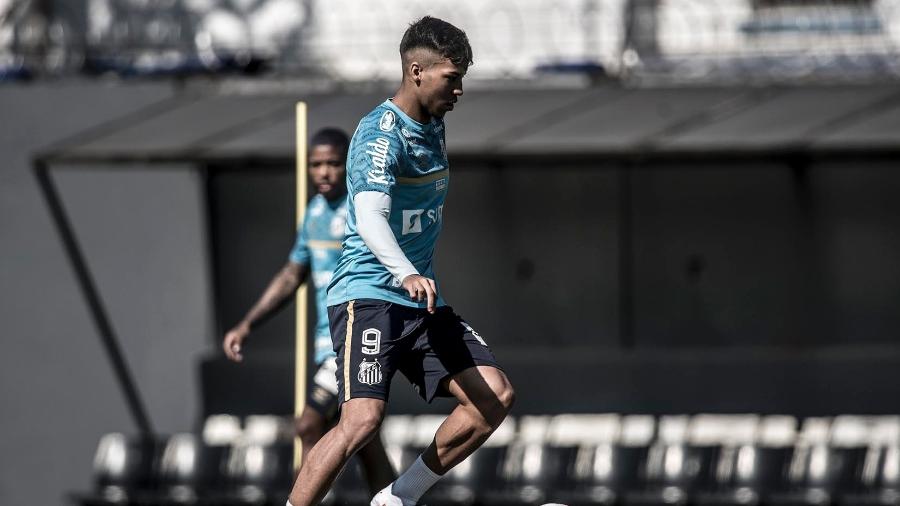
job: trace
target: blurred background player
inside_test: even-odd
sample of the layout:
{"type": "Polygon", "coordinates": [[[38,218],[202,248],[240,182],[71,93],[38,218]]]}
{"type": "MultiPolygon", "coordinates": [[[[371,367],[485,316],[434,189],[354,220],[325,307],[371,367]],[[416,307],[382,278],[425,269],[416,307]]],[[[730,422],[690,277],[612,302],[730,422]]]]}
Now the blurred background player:
{"type": "MultiPolygon", "coordinates": [[[[338,406],[335,356],[330,335],[326,310],[326,290],[339,257],[346,224],[347,210],[345,168],[349,139],[341,129],[327,128],[319,131],[311,139],[308,163],[310,179],[317,192],[307,206],[304,222],[299,229],[287,263],[273,278],[266,289],[244,318],[224,335],[223,349],[230,359],[239,362],[243,359],[242,350],[243,343],[253,328],[269,318],[288,304],[301,284],[311,277],[316,293],[317,318],[314,341],[314,358],[318,368],[307,396],[307,403],[300,417],[295,420],[296,433],[302,442],[301,468],[306,461],[309,449],[316,443],[336,416],[338,406]]],[[[391,482],[396,477],[379,437],[374,438],[359,454],[365,472],[367,483],[373,494],[391,482]]]]}
{"type": "Polygon", "coordinates": [[[361,120],[351,142],[347,171],[349,192],[347,237],[328,292],[329,318],[339,366],[339,399],[342,403],[340,421],[311,449],[309,463],[301,469],[288,504],[307,506],[318,504],[348,459],[377,434],[385,412],[391,379],[400,370],[428,403],[436,396],[455,397],[459,403],[438,429],[431,444],[396,481],[377,493],[370,504],[374,506],[411,506],[449,470],[469,456],[499,426],[513,405],[513,388],[483,339],[451,309],[438,293],[433,267],[434,248],[442,226],[443,207],[449,183],[449,166],[446,155],[443,118],[462,94],[462,80],[472,61],[472,50],[465,32],[447,22],[427,16],[408,26],[399,46],[403,68],[401,88],[361,120]]]}

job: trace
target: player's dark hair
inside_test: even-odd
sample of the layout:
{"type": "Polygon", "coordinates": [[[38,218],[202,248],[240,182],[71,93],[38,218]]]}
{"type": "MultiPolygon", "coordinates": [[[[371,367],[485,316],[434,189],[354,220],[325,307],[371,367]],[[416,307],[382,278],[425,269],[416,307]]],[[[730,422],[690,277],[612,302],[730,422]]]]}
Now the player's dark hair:
{"type": "Polygon", "coordinates": [[[350,139],[344,131],[337,128],[330,127],[321,129],[312,136],[310,143],[310,149],[319,145],[326,145],[333,146],[342,156],[344,160],[346,160],[350,142],[350,139]]]}
{"type": "Polygon", "coordinates": [[[468,38],[464,31],[445,21],[430,16],[426,16],[411,24],[404,34],[400,44],[400,50],[401,56],[412,49],[423,48],[432,50],[441,56],[450,60],[454,65],[468,67],[473,63],[473,54],[468,38]]]}

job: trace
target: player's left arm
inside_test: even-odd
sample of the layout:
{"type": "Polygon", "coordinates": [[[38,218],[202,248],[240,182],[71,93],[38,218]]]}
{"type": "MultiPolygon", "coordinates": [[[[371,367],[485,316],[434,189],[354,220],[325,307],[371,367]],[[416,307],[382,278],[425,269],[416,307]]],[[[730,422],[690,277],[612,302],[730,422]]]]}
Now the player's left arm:
{"type": "Polygon", "coordinates": [[[434,280],[421,276],[418,271],[408,259],[400,247],[389,224],[391,204],[391,196],[378,191],[364,191],[354,196],[354,206],[358,232],[366,245],[395,278],[399,280],[411,298],[417,301],[427,300],[427,308],[429,312],[434,312],[437,289],[434,280]]]}

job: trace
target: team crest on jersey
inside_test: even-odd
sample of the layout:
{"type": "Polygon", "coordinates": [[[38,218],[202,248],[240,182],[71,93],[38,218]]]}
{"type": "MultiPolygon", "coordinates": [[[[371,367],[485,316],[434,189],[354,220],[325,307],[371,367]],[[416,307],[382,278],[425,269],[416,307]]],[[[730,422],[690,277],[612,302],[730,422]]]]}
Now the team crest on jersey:
{"type": "Polygon", "coordinates": [[[392,130],[395,125],[396,121],[396,117],[393,111],[388,110],[383,113],[379,122],[379,127],[381,130],[386,132],[392,130]]]}
{"type": "Polygon", "coordinates": [[[371,362],[365,361],[361,362],[360,365],[357,379],[359,383],[370,385],[374,385],[380,383],[383,379],[382,371],[379,362],[376,360],[371,362]]]}

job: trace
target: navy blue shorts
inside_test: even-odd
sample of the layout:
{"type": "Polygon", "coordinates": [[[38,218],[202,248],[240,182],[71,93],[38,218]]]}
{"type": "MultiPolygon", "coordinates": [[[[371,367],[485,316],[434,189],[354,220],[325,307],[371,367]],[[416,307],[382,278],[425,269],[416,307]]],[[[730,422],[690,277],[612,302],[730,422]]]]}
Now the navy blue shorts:
{"type": "Polygon", "coordinates": [[[430,402],[437,396],[452,396],[441,384],[443,379],[469,368],[481,365],[490,366],[500,369],[493,354],[480,335],[448,306],[439,307],[433,315],[425,310],[373,299],[360,299],[328,307],[331,334],[337,356],[337,379],[340,403],[353,398],[375,398],[387,401],[392,377],[397,370],[405,375],[422,398],[430,402]]]}

